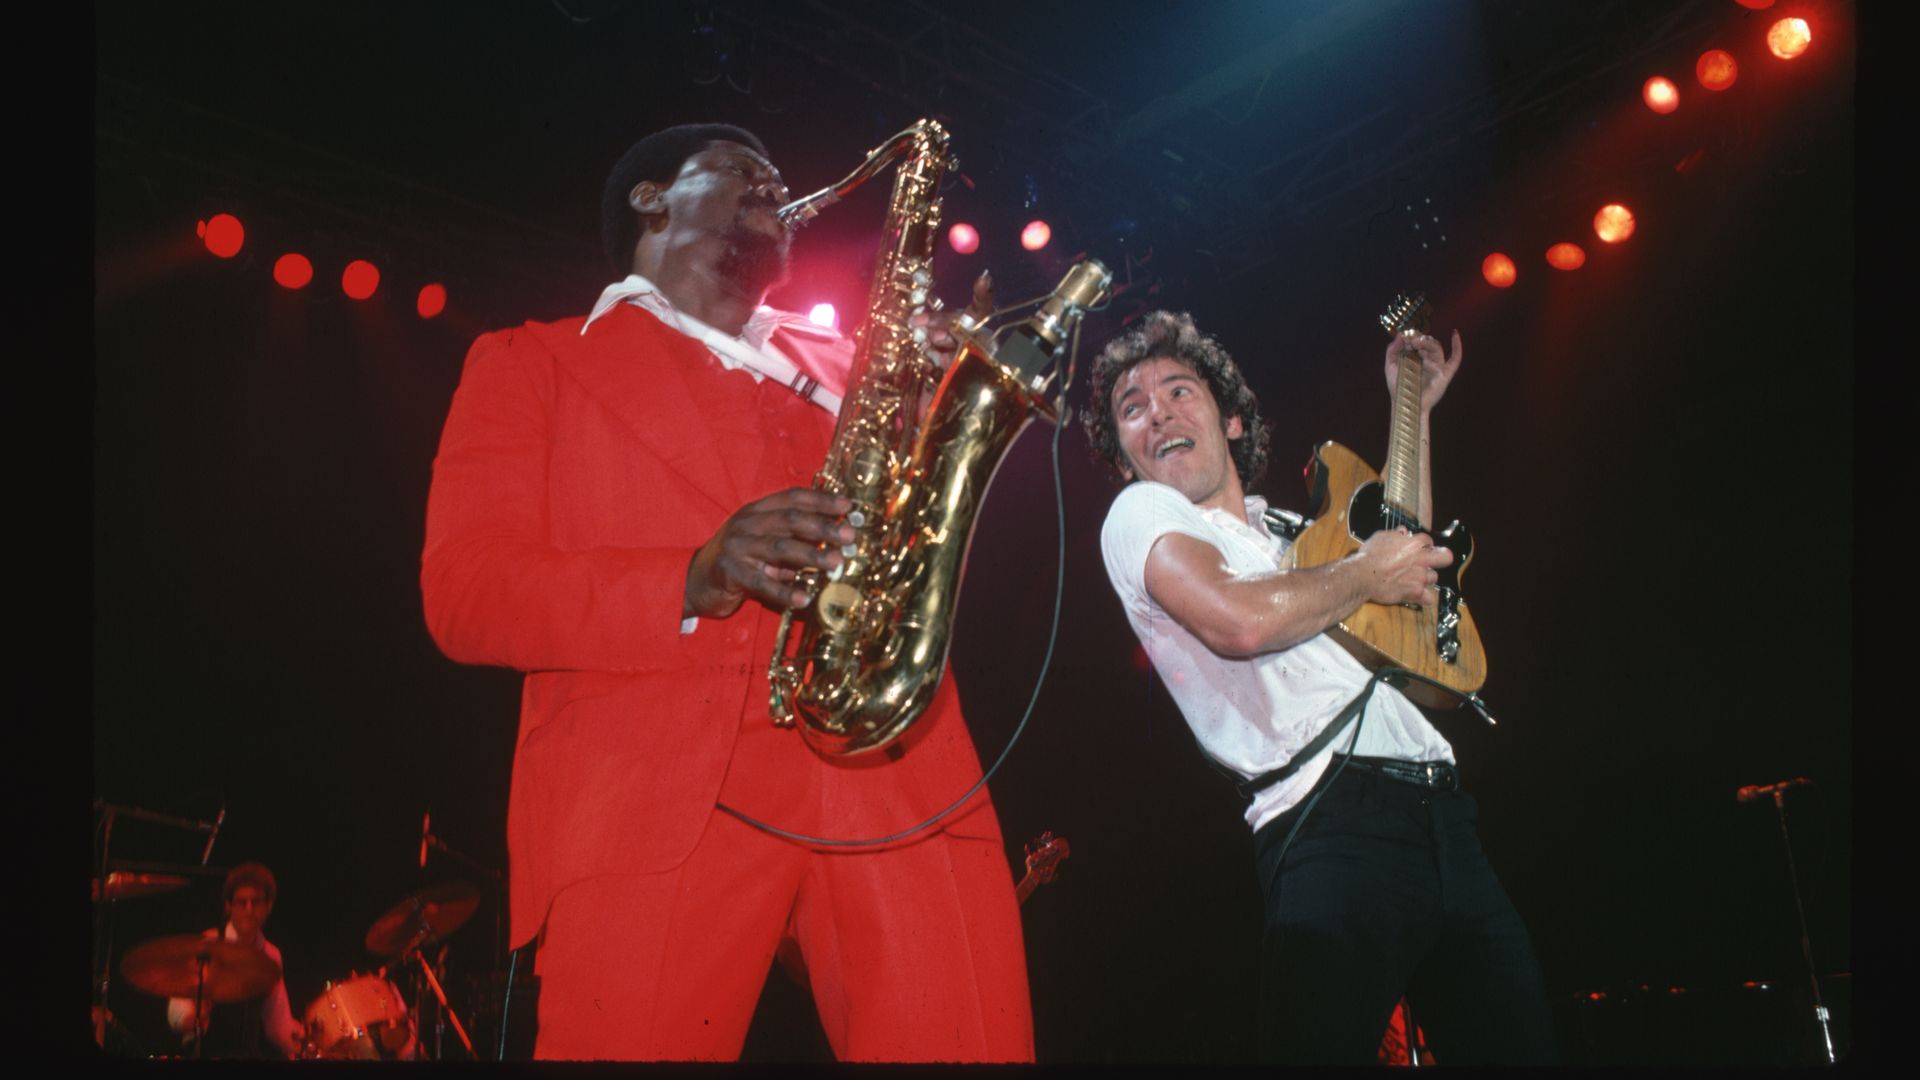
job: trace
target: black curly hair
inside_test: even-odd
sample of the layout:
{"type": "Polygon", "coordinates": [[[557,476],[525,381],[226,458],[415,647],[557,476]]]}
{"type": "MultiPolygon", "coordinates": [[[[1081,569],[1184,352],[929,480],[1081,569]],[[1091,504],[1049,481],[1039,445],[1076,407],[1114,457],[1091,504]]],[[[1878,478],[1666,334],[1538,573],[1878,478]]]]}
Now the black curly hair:
{"type": "Polygon", "coordinates": [[[637,213],[628,202],[631,189],[641,181],[672,182],[687,159],[715,141],[722,140],[743,144],[765,157],[769,156],[759,137],[743,129],[729,124],[707,123],[672,126],[644,137],[632,145],[614,165],[604,185],[601,202],[601,238],[604,251],[615,274],[623,277],[631,271],[638,234],[637,213]]]}
{"type": "Polygon", "coordinates": [[[1091,404],[1082,419],[1094,456],[1125,476],[1126,461],[1115,426],[1111,396],[1114,386],[1130,369],[1152,358],[1172,358],[1190,367],[1204,379],[1218,406],[1223,424],[1236,415],[1242,419],[1244,436],[1229,442],[1231,456],[1243,487],[1251,490],[1265,473],[1270,437],[1269,424],[1260,416],[1258,402],[1227,351],[1214,339],[1197,330],[1189,314],[1159,311],[1146,314],[1137,328],[1109,342],[1097,358],[1092,370],[1091,404]]]}
{"type": "Polygon", "coordinates": [[[251,886],[259,890],[269,906],[274,902],[277,892],[277,883],[270,869],[258,862],[245,862],[231,869],[223,882],[222,893],[223,903],[230,903],[240,887],[251,886]]]}

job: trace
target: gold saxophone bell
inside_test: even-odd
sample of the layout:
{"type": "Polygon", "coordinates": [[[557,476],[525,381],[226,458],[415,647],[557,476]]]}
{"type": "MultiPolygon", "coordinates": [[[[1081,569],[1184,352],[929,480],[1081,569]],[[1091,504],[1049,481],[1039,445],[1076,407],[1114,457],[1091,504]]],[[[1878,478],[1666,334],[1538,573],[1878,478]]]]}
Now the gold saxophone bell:
{"type": "Polygon", "coordinates": [[[948,135],[935,120],[922,120],[878,146],[846,179],[781,208],[780,217],[794,227],[900,158],[865,320],[857,332],[850,384],[816,489],[844,496],[854,504],[846,519],[857,535],[836,572],[804,570],[796,580],[809,602],[783,615],[769,669],[770,712],[776,725],[797,725],[809,746],[826,755],[852,755],[883,747],[905,732],[932,701],[944,671],[960,580],[975,520],[994,473],[1015,437],[1035,415],[1055,418],[1043,396],[1050,368],[1082,315],[1107,295],[1112,274],[1094,259],[1077,263],[1035,315],[994,344],[974,326],[955,330],[962,346],[943,374],[926,352],[925,331],[911,322],[933,309],[931,264],[940,219],[939,183],[948,165],[948,135]],[[923,421],[914,420],[921,387],[938,382],[923,421]]]}

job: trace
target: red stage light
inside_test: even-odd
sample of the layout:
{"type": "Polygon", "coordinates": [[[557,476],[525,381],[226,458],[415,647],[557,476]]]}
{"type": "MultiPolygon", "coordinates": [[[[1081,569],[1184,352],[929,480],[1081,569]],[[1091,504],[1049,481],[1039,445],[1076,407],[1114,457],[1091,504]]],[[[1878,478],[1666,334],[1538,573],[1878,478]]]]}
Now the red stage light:
{"type": "Polygon", "coordinates": [[[309,260],[303,255],[296,253],[288,253],[282,255],[274,264],[273,275],[276,282],[287,289],[300,289],[310,283],[313,277],[313,269],[309,260]]]}
{"type": "Polygon", "coordinates": [[[948,236],[949,244],[954,251],[960,254],[970,254],[977,250],[979,243],[979,232],[971,225],[964,223],[956,223],[949,229],[948,236]]]}
{"type": "Polygon", "coordinates": [[[379,280],[379,272],[373,264],[364,260],[354,260],[347,265],[342,274],[341,283],[343,291],[352,299],[363,300],[372,296],[377,288],[379,280]]]}
{"type": "Polygon", "coordinates": [[[1047,223],[1037,219],[1030,222],[1022,229],[1021,236],[1022,247],[1030,251],[1036,251],[1046,246],[1050,239],[1051,231],[1047,223]]]}
{"type": "Polygon", "coordinates": [[[831,328],[836,326],[837,313],[833,304],[823,302],[812,306],[808,314],[809,321],[813,324],[831,328]]]}
{"type": "Polygon", "coordinates": [[[230,258],[238,254],[244,243],[244,229],[240,221],[232,215],[223,213],[197,223],[196,231],[212,254],[222,258],[230,258]]]}
{"type": "Polygon", "coordinates": [[[1496,252],[1488,255],[1483,261],[1482,268],[1483,277],[1491,285],[1498,288],[1505,288],[1511,286],[1517,278],[1517,267],[1511,258],[1502,253],[1496,252]]]}
{"type": "Polygon", "coordinates": [[[1769,50],[1777,57],[1784,60],[1791,60],[1803,54],[1811,43],[1811,32],[1808,24],[1803,18],[1791,17],[1777,21],[1768,31],[1767,40],[1769,50]]]}
{"type": "Polygon", "coordinates": [[[1575,270],[1584,264],[1586,257],[1584,250],[1577,245],[1569,242],[1561,242],[1553,245],[1546,252],[1546,261],[1555,268],[1566,271],[1575,270]]]}
{"type": "Polygon", "coordinates": [[[1733,85],[1737,78],[1738,68],[1734,57],[1725,50],[1714,49],[1701,54],[1696,65],[1696,76],[1701,85],[1711,91],[1722,91],[1733,85]]]}
{"type": "Polygon", "coordinates": [[[1647,80],[1643,86],[1643,99],[1648,107],[1655,112],[1661,114],[1671,113],[1679,107],[1679,91],[1672,81],[1662,76],[1655,76],[1647,80]]]}
{"type": "Polygon", "coordinates": [[[1636,222],[1633,214],[1626,206],[1617,203],[1603,206],[1596,214],[1593,220],[1594,232],[1603,242],[1616,243],[1623,241],[1632,235],[1635,229],[1636,222]]]}
{"type": "Polygon", "coordinates": [[[438,283],[430,283],[420,290],[416,304],[417,312],[422,319],[430,319],[442,313],[446,305],[446,291],[444,286],[438,283]]]}

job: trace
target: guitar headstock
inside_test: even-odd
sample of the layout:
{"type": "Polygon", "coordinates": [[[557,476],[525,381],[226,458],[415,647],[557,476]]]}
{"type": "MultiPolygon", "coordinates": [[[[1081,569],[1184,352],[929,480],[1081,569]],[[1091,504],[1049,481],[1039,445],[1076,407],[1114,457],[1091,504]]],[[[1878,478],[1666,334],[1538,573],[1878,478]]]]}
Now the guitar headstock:
{"type": "Polygon", "coordinates": [[[1390,335],[1423,333],[1427,331],[1431,314],[1431,306],[1422,293],[1398,294],[1384,313],[1378,317],[1378,322],[1390,335]]]}
{"type": "Polygon", "coordinates": [[[1026,873],[1034,878],[1037,883],[1047,883],[1053,880],[1059,865],[1070,853],[1070,848],[1065,837],[1057,837],[1049,830],[1025,844],[1026,857],[1025,862],[1026,873]]]}

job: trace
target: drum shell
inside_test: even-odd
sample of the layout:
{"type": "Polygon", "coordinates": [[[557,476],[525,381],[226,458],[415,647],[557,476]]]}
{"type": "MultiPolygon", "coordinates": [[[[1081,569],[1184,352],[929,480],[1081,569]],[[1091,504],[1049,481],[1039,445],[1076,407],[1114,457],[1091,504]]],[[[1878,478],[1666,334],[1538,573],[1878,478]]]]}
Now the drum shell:
{"type": "Polygon", "coordinates": [[[352,976],[342,981],[330,983],[305,1011],[306,1043],[304,1057],[357,1060],[413,1060],[418,1049],[413,1023],[399,990],[389,980],[372,974],[352,976]]]}

